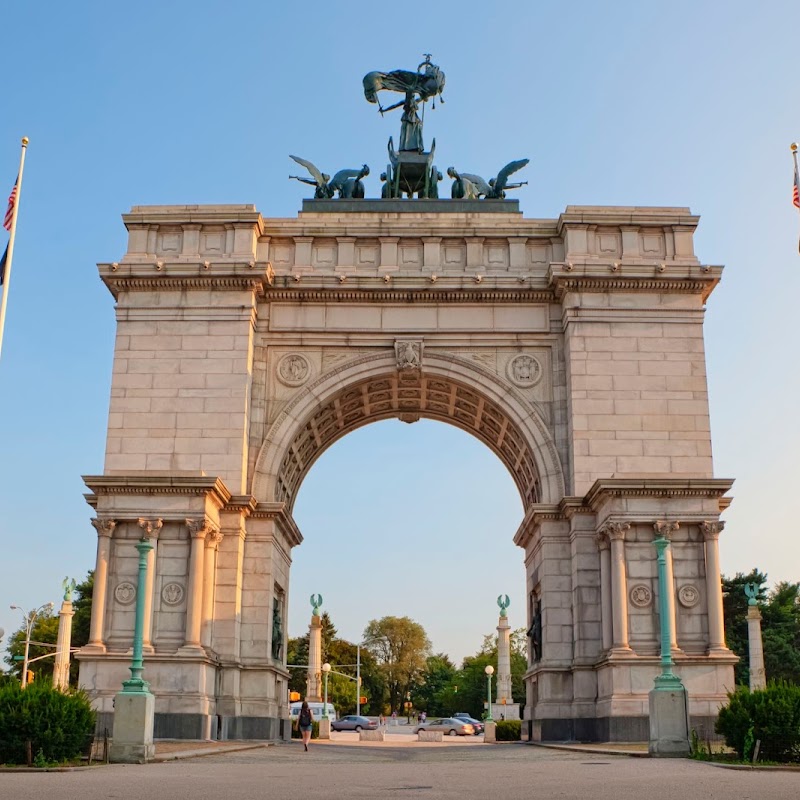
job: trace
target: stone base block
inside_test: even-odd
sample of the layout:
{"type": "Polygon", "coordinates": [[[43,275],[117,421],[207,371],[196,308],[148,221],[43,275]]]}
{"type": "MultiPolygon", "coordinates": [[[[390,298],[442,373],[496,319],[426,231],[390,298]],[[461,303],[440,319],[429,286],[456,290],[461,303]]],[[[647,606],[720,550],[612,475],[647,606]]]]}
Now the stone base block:
{"type": "Polygon", "coordinates": [[[496,742],[496,723],[493,721],[489,722],[488,720],[485,724],[484,737],[484,742],[488,743],[492,743],[496,742]]]}
{"type": "Polygon", "coordinates": [[[377,730],[361,730],[359,733],[359,741],[385,741],[385,732],[382,728],[377,730]]]}
{"type": "Polygon", "coordinates": [[[649,709],[650,729],[649,750],[650,756],[663,757],[686,757],[690,752],[687,692],[683,689],[666,690],[654,688],[649,694],[649,709]]]}
{"type": "Polygon", "coordinates": [[[510,704],[504,704],[492,703],[492,716],[494,721],[507,720],[517,720],[521,719],[520,712],[520,707],[518,703],[510,704]]]}
{"type": "Polygon", "coordinates": [[[331,739],[331,722],[329,718],[323,718],[319,720],[319,739],[331,739]]]}
{"type": "Polygon", "coordinates": [[[443,742],[443,733],[440,731],[432,731],[420,730],[418,734],[418,741],[423,742],[443,742]]]}
{"type": "Polygon", "coordinates": [[[120,763],[146,763],[155,757],[154,734],[154,715],[155,697],[149,693],[130,694],[121,692],[116,695],[112,742],[109,753],[110,761],[120,763]]]}

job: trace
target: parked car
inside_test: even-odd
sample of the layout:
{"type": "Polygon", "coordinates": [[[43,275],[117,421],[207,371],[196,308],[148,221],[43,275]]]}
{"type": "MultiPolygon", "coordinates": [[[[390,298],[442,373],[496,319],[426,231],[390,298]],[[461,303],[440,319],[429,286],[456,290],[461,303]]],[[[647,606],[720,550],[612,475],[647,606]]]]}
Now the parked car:
{"type": "Polygon", "coordinates": [[[473,725],[475,729],[475,734],[477,735],[484,732],[485,726],[483,722],[472,717],[465,713],[455,713],[452,718],[460,719],[473,725]]]}
{"type": "Polygon", "coordinates": [[[414,729],[414,733],[418,733],[422,730],[427,731],[440,731],[449,735],[475,735],[475,730],[472,724],[464,720],[450,717],[434,719],[421,723],[414,729]]]}
{"type": "Polygon", "coordinates": [[[363,716],[353,715],[347,715],[338,720],[331,723],[331,727],[333,731],[354,731],[359,732],[362,730],[377,730],[378,727],[377,723],[363,716]]]}

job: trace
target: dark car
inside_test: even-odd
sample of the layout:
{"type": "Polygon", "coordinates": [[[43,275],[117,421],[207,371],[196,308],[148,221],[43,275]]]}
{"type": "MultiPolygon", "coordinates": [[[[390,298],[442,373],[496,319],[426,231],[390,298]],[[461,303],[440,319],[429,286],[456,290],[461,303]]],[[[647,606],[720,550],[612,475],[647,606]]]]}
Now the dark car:
{"type": "Polygon", "coordinates": [[[354,731],[359,732],[362,730],[377,730],[377,723],[365,717],[356,715],[348,715],[331,722],[331,727],[333,731],[354,731]]]}
{"type": "Polygon", "coordinates": [[[476,735],[483,733],[485,729],[485,726],[483,722],[472,717],[466,713],[460,712],[460,713],[453,714],[453,718],[460,719],[473,725],[476,735]]]}

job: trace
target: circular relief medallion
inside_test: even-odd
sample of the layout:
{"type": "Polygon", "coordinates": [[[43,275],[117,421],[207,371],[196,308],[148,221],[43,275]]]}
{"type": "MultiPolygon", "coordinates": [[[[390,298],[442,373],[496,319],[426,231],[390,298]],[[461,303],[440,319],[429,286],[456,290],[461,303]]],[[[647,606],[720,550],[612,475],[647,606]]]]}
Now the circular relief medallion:
{"type": "Polygon", "coordinates": [[[510,381],[517,386],[525,388],[534,386],[538,383],[542,376],[542,368],[540,363],[534,356],[527,354],[520,354],[510,360],[507,367],[507,375],[510,381]]]}
{"type": "Polygon", "coordinates": [[[136,596],[136,587],[130,582],[125,581],[118,584],[114,591],[115,600],[122,605],[128,605],[132,603],[136,596]]]}
{"type": "Polygon", "coordinates": [[[184,594],[184,589],[180,584],[173,582],[165,585],[162,590],[162,598],[165,604],[172,606],[178,605],[183,600],[184,594]]]}
{"type": "Polygon", "coordinates": [[[304,383],[309,377],[311,370],[309,362],[304,355],[296,354],[287,354],[279,361],[277,369],[277,374],[280,381],[286,385],[291,386],[298,386],[304,383]]]}
{"type": "Polygon", "coordinates": [[[632,587],[630,591],[630,599],[632,604],[637,607],[642,608],[649,606],[652,601],[652,593],[649,587],[643,584],[639,584],[632,587]]]}
{"type": "Polygon", "coordinates": [[[685,607],[690,608],[696,606],[700,599],[700,594],[698,589],[694,585],[688,584],[680,587],[678,594],[679,602],[685,607]]]}

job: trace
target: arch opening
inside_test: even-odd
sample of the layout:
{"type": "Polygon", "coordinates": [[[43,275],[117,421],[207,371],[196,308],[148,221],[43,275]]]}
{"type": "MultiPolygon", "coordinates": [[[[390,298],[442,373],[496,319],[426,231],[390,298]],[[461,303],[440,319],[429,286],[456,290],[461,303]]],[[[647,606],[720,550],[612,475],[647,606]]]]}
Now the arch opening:
{"type": "Polygon", "coordinates": [[[328,447],[351,431],[376,421],[392,418],[411,423],[423,418],[451,424],[473,435],[489,447],[507,467],[518,489],[524,509],[542,500],[540,469],[536,458],[537,452],[516,419],[497,398],[449,375],[385,370],[349,383],[321,399],[316,397],[312,407],[287,438],[274,477],[274,499],[292,507],[303,479],[315,461],[328,447]]]}

